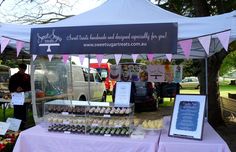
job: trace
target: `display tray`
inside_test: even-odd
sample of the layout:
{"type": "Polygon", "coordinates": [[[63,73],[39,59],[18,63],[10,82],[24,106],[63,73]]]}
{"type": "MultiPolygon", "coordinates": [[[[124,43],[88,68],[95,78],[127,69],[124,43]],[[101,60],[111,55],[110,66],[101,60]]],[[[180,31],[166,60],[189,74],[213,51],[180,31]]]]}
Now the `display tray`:
{"type": "Polygon", "coordinates": [[[141,129],[148,131],[160,131],[164,128],[145,128],[141,127],[141,129]]]}

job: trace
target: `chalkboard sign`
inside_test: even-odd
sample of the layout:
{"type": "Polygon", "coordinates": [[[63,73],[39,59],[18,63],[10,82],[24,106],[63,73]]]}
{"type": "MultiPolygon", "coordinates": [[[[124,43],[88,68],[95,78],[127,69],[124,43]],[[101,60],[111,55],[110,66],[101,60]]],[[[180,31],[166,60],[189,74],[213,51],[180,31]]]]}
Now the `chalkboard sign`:
{"type": "Polygon", "coordinates": [[[206,96],[204,95],[189,95],[185,94],[187,95],[176,95],[174,107],[169,131],[169,136],[173,136],[183,138],[188,138],[201,140],[202,138],[202,130],[204,122],[204,116],[205,104],[206,96]]]}

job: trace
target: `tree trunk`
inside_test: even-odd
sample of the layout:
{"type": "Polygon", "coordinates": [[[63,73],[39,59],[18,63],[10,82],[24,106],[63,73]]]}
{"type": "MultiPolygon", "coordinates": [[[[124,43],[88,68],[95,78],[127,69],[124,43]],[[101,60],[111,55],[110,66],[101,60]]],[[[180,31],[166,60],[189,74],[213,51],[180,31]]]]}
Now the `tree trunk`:
{"type": "MultiPolygon", "coordinates": [[[[227,53],[223,48],[220,52],[215,53],[215,54],[208,58],[208,96],[207,94],[208,100],[208,120],[210,124],[214,127],[216,127],[223,124],[223,121],[221,116],[220,101],[219,82],[219,73],[220,67],[225,57],[231,52],[235,50],[236,50],[236,40],[229,45],[229,49],[227,53]]],[[[205,91],[206,87],[205,82],[205,61],[203,60],[201,60],[201,66],[199,66],[200,70],[200,71],[198,75],[200,83],[200,94],[206,94],[205,91]]]]}
{"type": "Polygon", "coordinates": [[[222,50],[222,51],[214,55],[208,59],[208,99],[208,120],[211,125],[215,127],[223,124],[223,121],[221,116],[220,101],[219,83],[218,79],[219,77],[219,73],[220,67],[224,58],[225,58],[226,54],[225,50],[222,50]],[[220,55],[221,54],[223,55],[220,55]]]}

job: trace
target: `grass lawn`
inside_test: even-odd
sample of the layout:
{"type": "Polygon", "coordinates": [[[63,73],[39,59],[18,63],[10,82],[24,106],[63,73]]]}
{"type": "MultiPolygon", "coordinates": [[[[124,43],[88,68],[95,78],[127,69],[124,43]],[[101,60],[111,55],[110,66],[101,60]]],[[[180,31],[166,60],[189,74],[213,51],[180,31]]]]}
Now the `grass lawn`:
{"type": "MultiPolygon", "coordinates": [[[[228,97],[228,93],[235,93],[236,95],[236,85],[234,86],[226,84],[221,84],[220,87],[220,95],[224,97],[228,97]]],[[[182,94],[199,94],[199,89],[181,89],[180,92],[182,94]]],[[[173,106],[174,100],[173,98],[171,102],[169,98],[165,98],[163,104],[160,104],[161,107],[169,106],[173,106]]],[[[11,117],[13,117],[13,108],[10,108],[6,109],[6,118],[11,117]]],[[[0,107],[0,121],[3,121],[3,111],[0,107]]],[[[113,96],[109,95],[107,97],[107,102],[112,102],[112,97],[113,96]]],[[[32,116],[32,112],[29,112],[29,116],[27,117],[32,118],[33,118],[32,116]]],[[[33,120],[30,120],[29,123],[34,123],[33,120]]]]}
{"type": "MultiPolygon", "coordinates": [[[[228,97],[228,93],[231,93],[236,94],[236,85],[220,84],[220,96],[227,97],[228,97]]],[[[182,94],[199,94],[199,89],[181,89],[180,92],[182,94]]],[[[210,90],[209,91],[210,93],[210,90]]]]}

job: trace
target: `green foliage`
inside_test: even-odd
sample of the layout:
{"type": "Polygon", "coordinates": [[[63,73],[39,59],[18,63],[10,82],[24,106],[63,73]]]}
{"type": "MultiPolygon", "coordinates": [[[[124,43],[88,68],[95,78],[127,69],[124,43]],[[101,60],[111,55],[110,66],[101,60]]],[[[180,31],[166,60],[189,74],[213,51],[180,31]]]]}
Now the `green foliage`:
{"type": "Polygon", "coordinates": [[[229,74],[231,71],[236,69],[236,51],[234,51],[232,52],[225,57],[225,59],[224,59],[220,69],[220,76],[222,76],[226,74],[229,74]]]}

